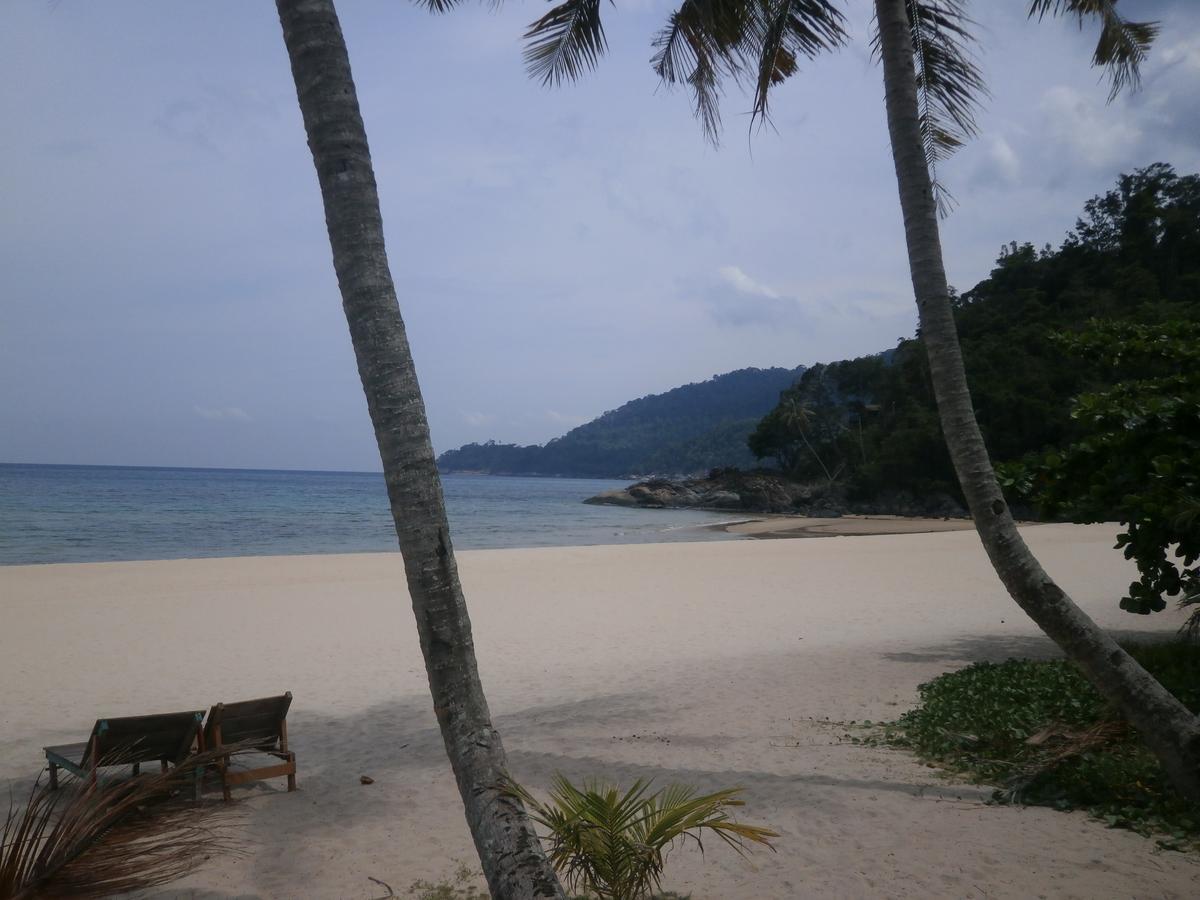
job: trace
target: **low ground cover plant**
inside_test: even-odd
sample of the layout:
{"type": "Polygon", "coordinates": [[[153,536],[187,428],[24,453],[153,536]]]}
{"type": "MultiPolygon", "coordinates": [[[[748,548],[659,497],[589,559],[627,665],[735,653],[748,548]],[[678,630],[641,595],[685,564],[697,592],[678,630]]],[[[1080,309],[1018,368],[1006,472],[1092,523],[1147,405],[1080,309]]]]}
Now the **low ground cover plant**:
{"type": "MultiPolygon", "coordinates": [[[[888,743],[913,749],[921,758],[983,783],[997,785],[996,800],[1050,806],[1065,810],[1084,808],[1110,825],[1158,835],[1160,845],[1176,849],[1200,849],[1200,810],[1174,792],[1157,760],[1139,742],[1135,733],[1103,701],[1072,662],[1065,660],[1011,660],[1001,663],[978,663],[920,685],[920,704],[886,730],[888,743]]],[[[1193,712],[1200,710],[1200,643],[1181,641],[1126,645],[1126,649],[1193,712]]]]}

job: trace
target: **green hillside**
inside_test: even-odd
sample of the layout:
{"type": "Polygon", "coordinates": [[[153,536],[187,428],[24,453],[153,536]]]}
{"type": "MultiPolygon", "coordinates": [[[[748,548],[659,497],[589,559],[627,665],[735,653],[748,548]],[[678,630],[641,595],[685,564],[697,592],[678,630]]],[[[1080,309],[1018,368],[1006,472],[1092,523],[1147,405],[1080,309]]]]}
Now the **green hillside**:
{"type": "MultiPolygon", "coordinates": [[[[1000,463],[1080,440],[1085,435],[1071,413],[1071,398],[1112,384],[1116,375],[1109,366],[1068,356],[1051,341],[1054,332],[1078,332],[1093,318],[1148,324],[1200,320],[1200,176],[1177,176],[1169,166],[1158,164],[1120,178],[1115,189],[1088,202],[1074,229],[1058,249],[1013,243],[1005,247],[989,277],[956,299],[956,320],[978,419],[994,461],[1000,463]]],[[[831,476],[854,498],[871,498],[899,490],[919,497],[944,492],[957,497],[958,488],[937,419],[924,350],[916,340],[904,340],[890,353],[811,367],[757,428],[750,441],[759,458],[772,459],[796,480],[829,481],[831,476]]]]}
{"type": "Polygon", "coordinates": [[[618,477],[656,473],[675,474],[699,473],[715,467],[753,465],[746,439],[762,417],[778,402],[781,392],[792,386],[805,370],[801,367],[794,370],[746,368],[629,402],[543,445],[522,446],[492,442],[470,444],[444,453],[437,459],[441,472],[480,472],[492,474],[531,474],[590,477],[618,477]]]}

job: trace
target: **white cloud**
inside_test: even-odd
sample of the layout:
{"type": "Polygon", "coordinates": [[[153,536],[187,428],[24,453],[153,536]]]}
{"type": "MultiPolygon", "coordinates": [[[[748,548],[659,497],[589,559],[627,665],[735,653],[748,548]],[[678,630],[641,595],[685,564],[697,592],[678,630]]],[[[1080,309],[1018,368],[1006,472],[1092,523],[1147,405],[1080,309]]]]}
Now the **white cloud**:
{"type": "Polygon", "coordinates": [[[218,421],[222,420],[248,422],[252,421],[251,416],[243,409],[239,407],[204,407],[197,405],[192,408],[197,416],[212,421],[218,421]]]}
{"type": "MultiPolygon", "coordinates": [[[[1067,85],[1058,85],[1047,90],[1043,95],[1039,106],[1043,122],[1042,132],[1073,165],[1083,164],[1089,167],[1106,169],[1118,165],[1134,151],[1142,140],[1142,132],[1131,116],[1106,114],[1103,98],[1085,94],[1067,85]]],[[[1123,98],[1112,106],[1126,103],[1123,98]]]]}
{"type": "Polygon", "coordinates": [[[744,294],[772,299],[779,299],[780,294],[770,287],[750,277],[738,266],[728,265],[718,269],[718,273],[725,282],[739,292],[744,294]]]}
{"type": "Polygon", "coordinates": [[[1200,72],[1200,37],[1183,40],[1163,47],[1160,52],[1161,63],[1165,67],[1170,67],[1178,64],[1193,72],[1200,72]]]}
{"type": "Polygon", "coordinates": [[[1003,186],[1014,186],[1020,184],[1020,159],[1010,143],[1002,136],[993,136],[987,143],[983,159],[975,173],[975,180],[979,183],[1003,186]]]}
{"type": "Polygon", "coordinates": [[[805,310],[805,304],[799,298],[784,294],[769,285],[757,280],[736,265],[727,265],[717,269],[714,276],[694,281],[687,289],[703,303],[717,324],[739,326],[796,326],[808,323],[812,313],[820,309],[821,304],[807,304],[812,308],[805,310]]]}

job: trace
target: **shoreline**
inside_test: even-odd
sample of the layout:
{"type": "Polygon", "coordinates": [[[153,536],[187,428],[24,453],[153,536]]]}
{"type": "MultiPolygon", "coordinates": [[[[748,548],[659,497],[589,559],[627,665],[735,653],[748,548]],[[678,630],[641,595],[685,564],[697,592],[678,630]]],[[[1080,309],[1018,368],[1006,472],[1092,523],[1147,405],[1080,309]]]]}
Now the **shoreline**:
{"type": "MultiPolygon", "coordinates": [[[[720,532],[739,538],[760,540],[771,539],[802,539],[832,537],[862,537],[974,530],[971,519],[941,519],[937,518],[847,514],[839,517],[811,517],[776,514],[756,514],[726,521],[683,524],[662,529],[659,533],[700,532],[720,532]]],[[[211,560],[276,559],[317,557],[366,556],[399,554],[399,546],[383,549],[341,550],[231,555],[150,557],[98,560],[0,563],[0,578],[5,570],[35,567],[66,566],[115,565],[160,562],[191,562],[211,560]]],[[[580,544],[455,548],[455,554],[504,551],[564,550],[605,547],[661,546],[676,543],[713,543],[703,537],[692,541],[642,541],[580,544]]],[[[1020,523],[1023,528],[1045,523],[1020,523]]]]}
{"type": "MultiPolygon", "coordinates": [[[[900,751],[845,741],[850,722],[893,720],[915,703],[919,683],[973,661],[1054,654],[1054,649],[1006,596],[973,534],[952,531],[813,541],[746,540],[460,551],[459,558],[482,681],[515,778],[542,796],[552,776],[686,783],[706,792],[740,784],[745,789],[742,819],[779,830],[778,852],[742,858],[715,846],[703,857],[689,847],[672,852],[663,887],[702,900],[828,896],[961,897],[977,886],[995,897],[1195,896],[1200,860],[1181,854],[1154,854],[1154,841],[1050,808],[988,807],[990,789],[958,783],[900,751]]],[[[397,888],[453,875],[456,858],[474,866],[474,852],[434,716],[398,553],[369,553],[0,567],[0,609],[7,639],[0,660],[0,785],[27,785],[42,764],[41,746],[82,739],[97,717],[188,709],[292,690],[289,738],[298,760],[298,793],[268,781],[235,790],[247,837],[246,857],[217,860],[151,897],[377,898],[376,877],[397,888]]],[[[1169,634],[1182,618],[1174,609],[1147,619],[1120,612],[1115,601],[1134,569],[1112,546],[1116,527],[1047,525],[1022,530],[1047,568],[1100,624],[1123,633],[1169,634]]]]}

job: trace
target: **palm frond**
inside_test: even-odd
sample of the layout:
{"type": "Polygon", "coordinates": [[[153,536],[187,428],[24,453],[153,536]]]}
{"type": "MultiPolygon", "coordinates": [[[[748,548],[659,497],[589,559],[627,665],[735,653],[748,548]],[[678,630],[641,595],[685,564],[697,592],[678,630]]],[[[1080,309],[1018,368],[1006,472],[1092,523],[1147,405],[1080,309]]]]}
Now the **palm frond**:
{"type": "Polygon", "coordinates": [[[146,774],[126,780],[102,780],[96,784],[67,778],[59,789],[51,790],[38,780],[23,803],[10,797],[10,806],[0,831],[0,900],[45,896],[68,897],[105,897],[164,885],[189,873],[214,854],[241,852],[229,831],[229,819],[237,810],[228,804],[187,802],[180,796],[191,788],[196,772],[214,764],[224,752],[194,755],[184,764],[165,773],[146,774]]]}
{"type": "Polygon", "coordinates": [[[749,38],[758,50],[754,76],[754,102],[751,119],[768,121],[768,103],[770,89],[796,73],[800,56],[813,58],[823,51],[837,49],[847,41],[843,14],[827,0],[762,0],[755,7],[757,14],[752,21],[752,31],[749,38]]]}
{"type": "Polygon", "coordinates": [[[1123,18],[1117,10],[1117,0],[1030,0],[1029,18],[1036,17],[1040,20],[1046,16],[1075,15],[1081,29],[1089,17],[1099,18],[1101,29],[1092,62],[1093,66],[1107,68],[1110,84],[1109,102],[1125,88],[1136,89],[1140,83],[1140,67],[1160,29],[1158,22],[1132,22],[1123,18]]]}
{"type": "Polygon", "coordinates": [[[747,55],[748,24],[754,5],[732,0],[684,0],[653,40],[655,51],[651,59],[652,68],[666,86],[685,84],[691,89],[695,115],[701,123],[706,138],[715,144],[718,140],[721,128],[720,105],[723,79],[738,76],[745,66],[747,55]]]}
{"type": "Polygon", "coordinates": [[[572,891],[582,888],[598,897],[613,900],[646,896],[660,888],[668,849],[678,841],[692,839],[703,850],[702,836],[711,832],[742,855],[757,844],[773,849],[771,841],[778,833],[766,828],[734,821],[728,811],[743,805],[737,788],[700,795],[690,786],[673,785],[651,793],[649,781],[638,780],[626,790],[596,782],[585,782],[581,789],[560,775],[554,778],[548,802],[541,802],[522,786],[509,782],[505,790],[522,800],[534,821],[548,831],[549,857],[572,891]]]}
{"type": "Polygon", "coordinates": [[[420,6],[433,13],[444,13],[462,4],[465,0],[413,0],[420,6]]]}
{"type": "MultiPolygon", "coordinates": [[[[975,117],[981,103],[989,94],[981,72],[972,52],[974,22],[966,14],[967,0],[905,0],[911,34],[920,102],[920,121],[925,153],[939,213],[944,217],[954,205],[954,198],[938,177],[937,166],[978,133],[975,117]]],[[[877,29],[872,38],[872,50],[877,59],[880,49],[877,29]]]]}
{"type": "Polygon", "coordinates": [[[695,111],[707,138],[715,144],[719,138],[721,123],[719,108],[723,81],[748,81],[755,94],[751,120],[767,121],[769,90],[797,72],[799,56],[813,57],[824,50],[836,48],[846,41],[843,16],[829,0],[693,0],[684,0],[655,39],[651,65],[665,85],[687,84],[692,92],[695,111]]]}
{"type": "Polygon", "coordinates": [[[585,72],[594,68],[607,47],[600,11],[602,0],[565,0],[530,25],[524,36],[527,42],[524,57],[529,75],[545,84],[559,85],[563,80],[576,80],[585,72]]]}

